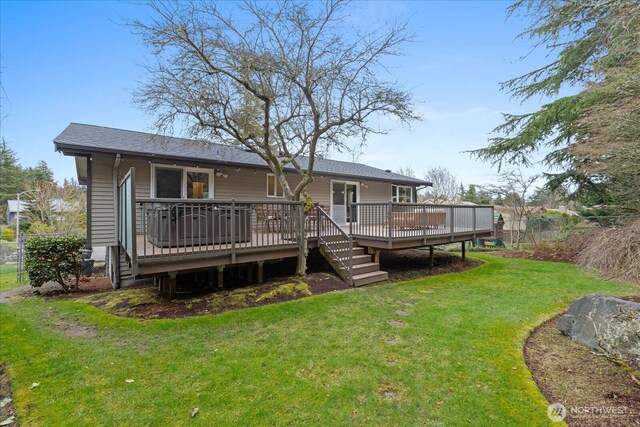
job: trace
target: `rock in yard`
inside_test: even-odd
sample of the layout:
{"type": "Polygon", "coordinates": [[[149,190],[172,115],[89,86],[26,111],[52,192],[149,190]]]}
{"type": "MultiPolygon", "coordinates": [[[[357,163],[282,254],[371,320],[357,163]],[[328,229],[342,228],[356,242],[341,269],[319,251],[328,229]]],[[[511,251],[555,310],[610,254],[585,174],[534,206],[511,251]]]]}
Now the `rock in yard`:
{"type": "Polygon", "coordinates": [[[578,342],[605,353],[610,356],[630,362],[636,365],[640,365],[640,304],[633,302],[598,294],[592,294],[574,301],[565,315],[561,316],[558,322],[558,329],[578,342]]]}

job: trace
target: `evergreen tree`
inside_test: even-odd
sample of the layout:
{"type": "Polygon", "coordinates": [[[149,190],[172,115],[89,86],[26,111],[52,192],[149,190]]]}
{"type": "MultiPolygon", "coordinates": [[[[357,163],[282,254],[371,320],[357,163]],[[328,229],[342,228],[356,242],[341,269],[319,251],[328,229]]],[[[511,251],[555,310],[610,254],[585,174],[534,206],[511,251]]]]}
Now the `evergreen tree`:
{"type": "Polygon", "coordinates": [[[23,172],[17,160],[16,154],[8,145],[3,138],[0,148],[0,205],[5,209],[7,200],[16,198],[16,194],[24,189],[23,176],[23,172]]]}
{"type": "Polygon", "coordinates": [[[558,53],[549,64],[501,84],[502,88],[516,98],[525,100],[538,96],[557,98],[543,106],[537,111],[525,114],[504,114],[504,122],[494,130],[498,136],[491,139],[488,147],[473,152],[478,158],[492,162],[500,167],[510,164],[529,166],[531,162],[532,154],[542,149],[550,151],[543,162],[561,171],[556,174],[548,174],[548,189],[573,188],[573,197],[582,202],[597,205],[610,205],[622,213],[640,213],[640,14],[640,2],[633,0],[594,1],[556,0],[517,0],[508,10],[509,16],[522,12],[534,23],[522,35],[530,37],[536,47],[546,48],[550,54],[558,53]],[[576,87],[583,90],[575,95],[557,97],[565,87],[576,87]]]}
{"type": "Polygon", "coordinates": [[[46,161],[40,160],[35,167],[29,167],[24,170],[24,174],[28,185],[32,186],[38,183],[50,182],[49,183],[54,181],[54,176],[53,172],[46,163],[46,161]]]}

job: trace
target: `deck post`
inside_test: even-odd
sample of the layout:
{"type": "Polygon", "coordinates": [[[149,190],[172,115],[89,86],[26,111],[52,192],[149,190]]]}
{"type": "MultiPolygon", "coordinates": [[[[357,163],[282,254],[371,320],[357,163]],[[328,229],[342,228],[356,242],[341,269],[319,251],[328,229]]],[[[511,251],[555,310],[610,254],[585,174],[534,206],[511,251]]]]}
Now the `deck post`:
{"type": "Polygon", "coordinates": [[[434,245],[430,245],[429,248],[429,267],[432,268],[433,268],[434,264],[434,245]]]}
{"type": "Polygon", "coordinates": [[[302,201],[301,203],[293,207],[297,213],[296,218],[296,227],[295,225],[296,238],[299,243],[299,252],[298,257],[300,261],[305,255],[306,246],[308,243],[308,235],[305,240],[302,236],[306,234],[305,225],[305,206],[302,201]]]}
{"type": "Polygon", "coordinates": [[[379,265],[380,259],[380,252],[382,252],[378,249],[373,248],[369,247],[368,250],[369,253],[373,253],[374,260],[373,261],[374,263],[378,263],[379,265]]]}
{"type": "Polygon", "coordinates": [[[220,288],[224,287],[224,266],[218,266],[217,269],[217,286],[220,288]]]}
{"type": "Polygon", "coordinates": [[[462,259],[466,259],[466,241],[462,241],[461,243],[462,259]]]}
{"type": "Polygon", "coordinates": [[[387,216],[388,216],[387,220],[388,224],[388,247],[390,250],[393,246],[392,245],[392,238],[393,240],[392,231],[393,229],[392,225],[393,217],[392,213],[393,207],[393,202],[390,201],[388,204],[388,211],[387,216]]]}
{"type": "Polygon", "coordinates": [[[235,216],[236,208],[234,198],[231,201],[231,217],[230,221],[231,233],[231,263],[234,264],[236,263],[236,227],[237,225],[235,220],[235,216]]]}
{"type": "Polygon", "coordinates": [[[450,224],[450,232],[451,236],[450,237],[452,242],[454,237],[455,223],[454,213],[455,209],[453,205],[449,205],[451,206],[449,208],[451,213],[450,218],[451,223],[450,224]]]}
{"type": "Polygon", "coordinates": [[[476,213],[476,206],[474,205],[472,209],[472,213],[473,217],[472,219],[473,227],[473,235],[475,241],[476,235],[477,224],[476,213]]]}
{"type": "Polygon", "coordinates": [[[257,278],[258,284],[262,284],[263,282],[263,269],[264,261],[258,261],[257,278]]]}
{"type": "Polygon", "coordinates": [[[169,281],[168,285],[169,289],[168,294],[169,298],[171,298],[175,297],[177,285],[176,280],[177,273],[175,271],[169,273],[169,281]]]}
{"type": "Polygon", "coordinates": [[[315,207],[316,213],[315,211],[316,219],[316,238],[319,239],[320,237],[321,226],[320,223],[320,208],[319,203],[315,203],[315,207]]]}
{"type": "Polygon", "coordinates": [[[215,280],[214,276],[214,272],[213,270],[209,270],[208,273],[208,283],[210,287],[214,287],[215,280]]]}

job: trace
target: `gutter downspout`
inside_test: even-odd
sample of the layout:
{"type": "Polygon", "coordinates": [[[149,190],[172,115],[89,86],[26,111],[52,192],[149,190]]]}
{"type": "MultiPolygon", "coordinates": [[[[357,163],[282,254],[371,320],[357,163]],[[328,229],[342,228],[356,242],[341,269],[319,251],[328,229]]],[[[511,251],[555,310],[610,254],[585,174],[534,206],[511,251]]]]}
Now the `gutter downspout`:
{"type": "Polygon", "coordinates": [[[114,289],[120,288],[121,279],[120,278],[120,245],[118,241],[119,216],[118,215],[119,207],[118,174],[118,169],[121,162],[121,155],[117,153],[114,162],[112,175],[113,183],[113,190],[114,194],[113,198],[114,202],[114,223],[115,225],[114,234],[116,245],[115,277],[113,284],[114,289]]]}

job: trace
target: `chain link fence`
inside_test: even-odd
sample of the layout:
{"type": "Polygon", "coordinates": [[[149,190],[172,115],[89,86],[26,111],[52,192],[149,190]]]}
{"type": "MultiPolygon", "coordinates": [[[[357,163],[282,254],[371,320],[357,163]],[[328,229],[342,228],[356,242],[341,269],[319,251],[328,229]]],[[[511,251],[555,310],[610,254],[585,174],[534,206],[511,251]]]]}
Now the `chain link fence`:
{"type": "Polygon", "coordinates": [[[502,241],[510,246],[515,246],[519,244],[532,244],[536,245],[545,242],[554,242],[563,241],[572,235],[586,233],[607,227],[622,226],[640,218],[637,216],[593,216],[589,217],[552,215],[542,214],[533,214],[522,220],[519,226],[516,225],[518,221],[511,222],[511,224],[505,223],[502,235],[502,241]],[[510,226],[512,223],[516,226],[510,226]]]}

